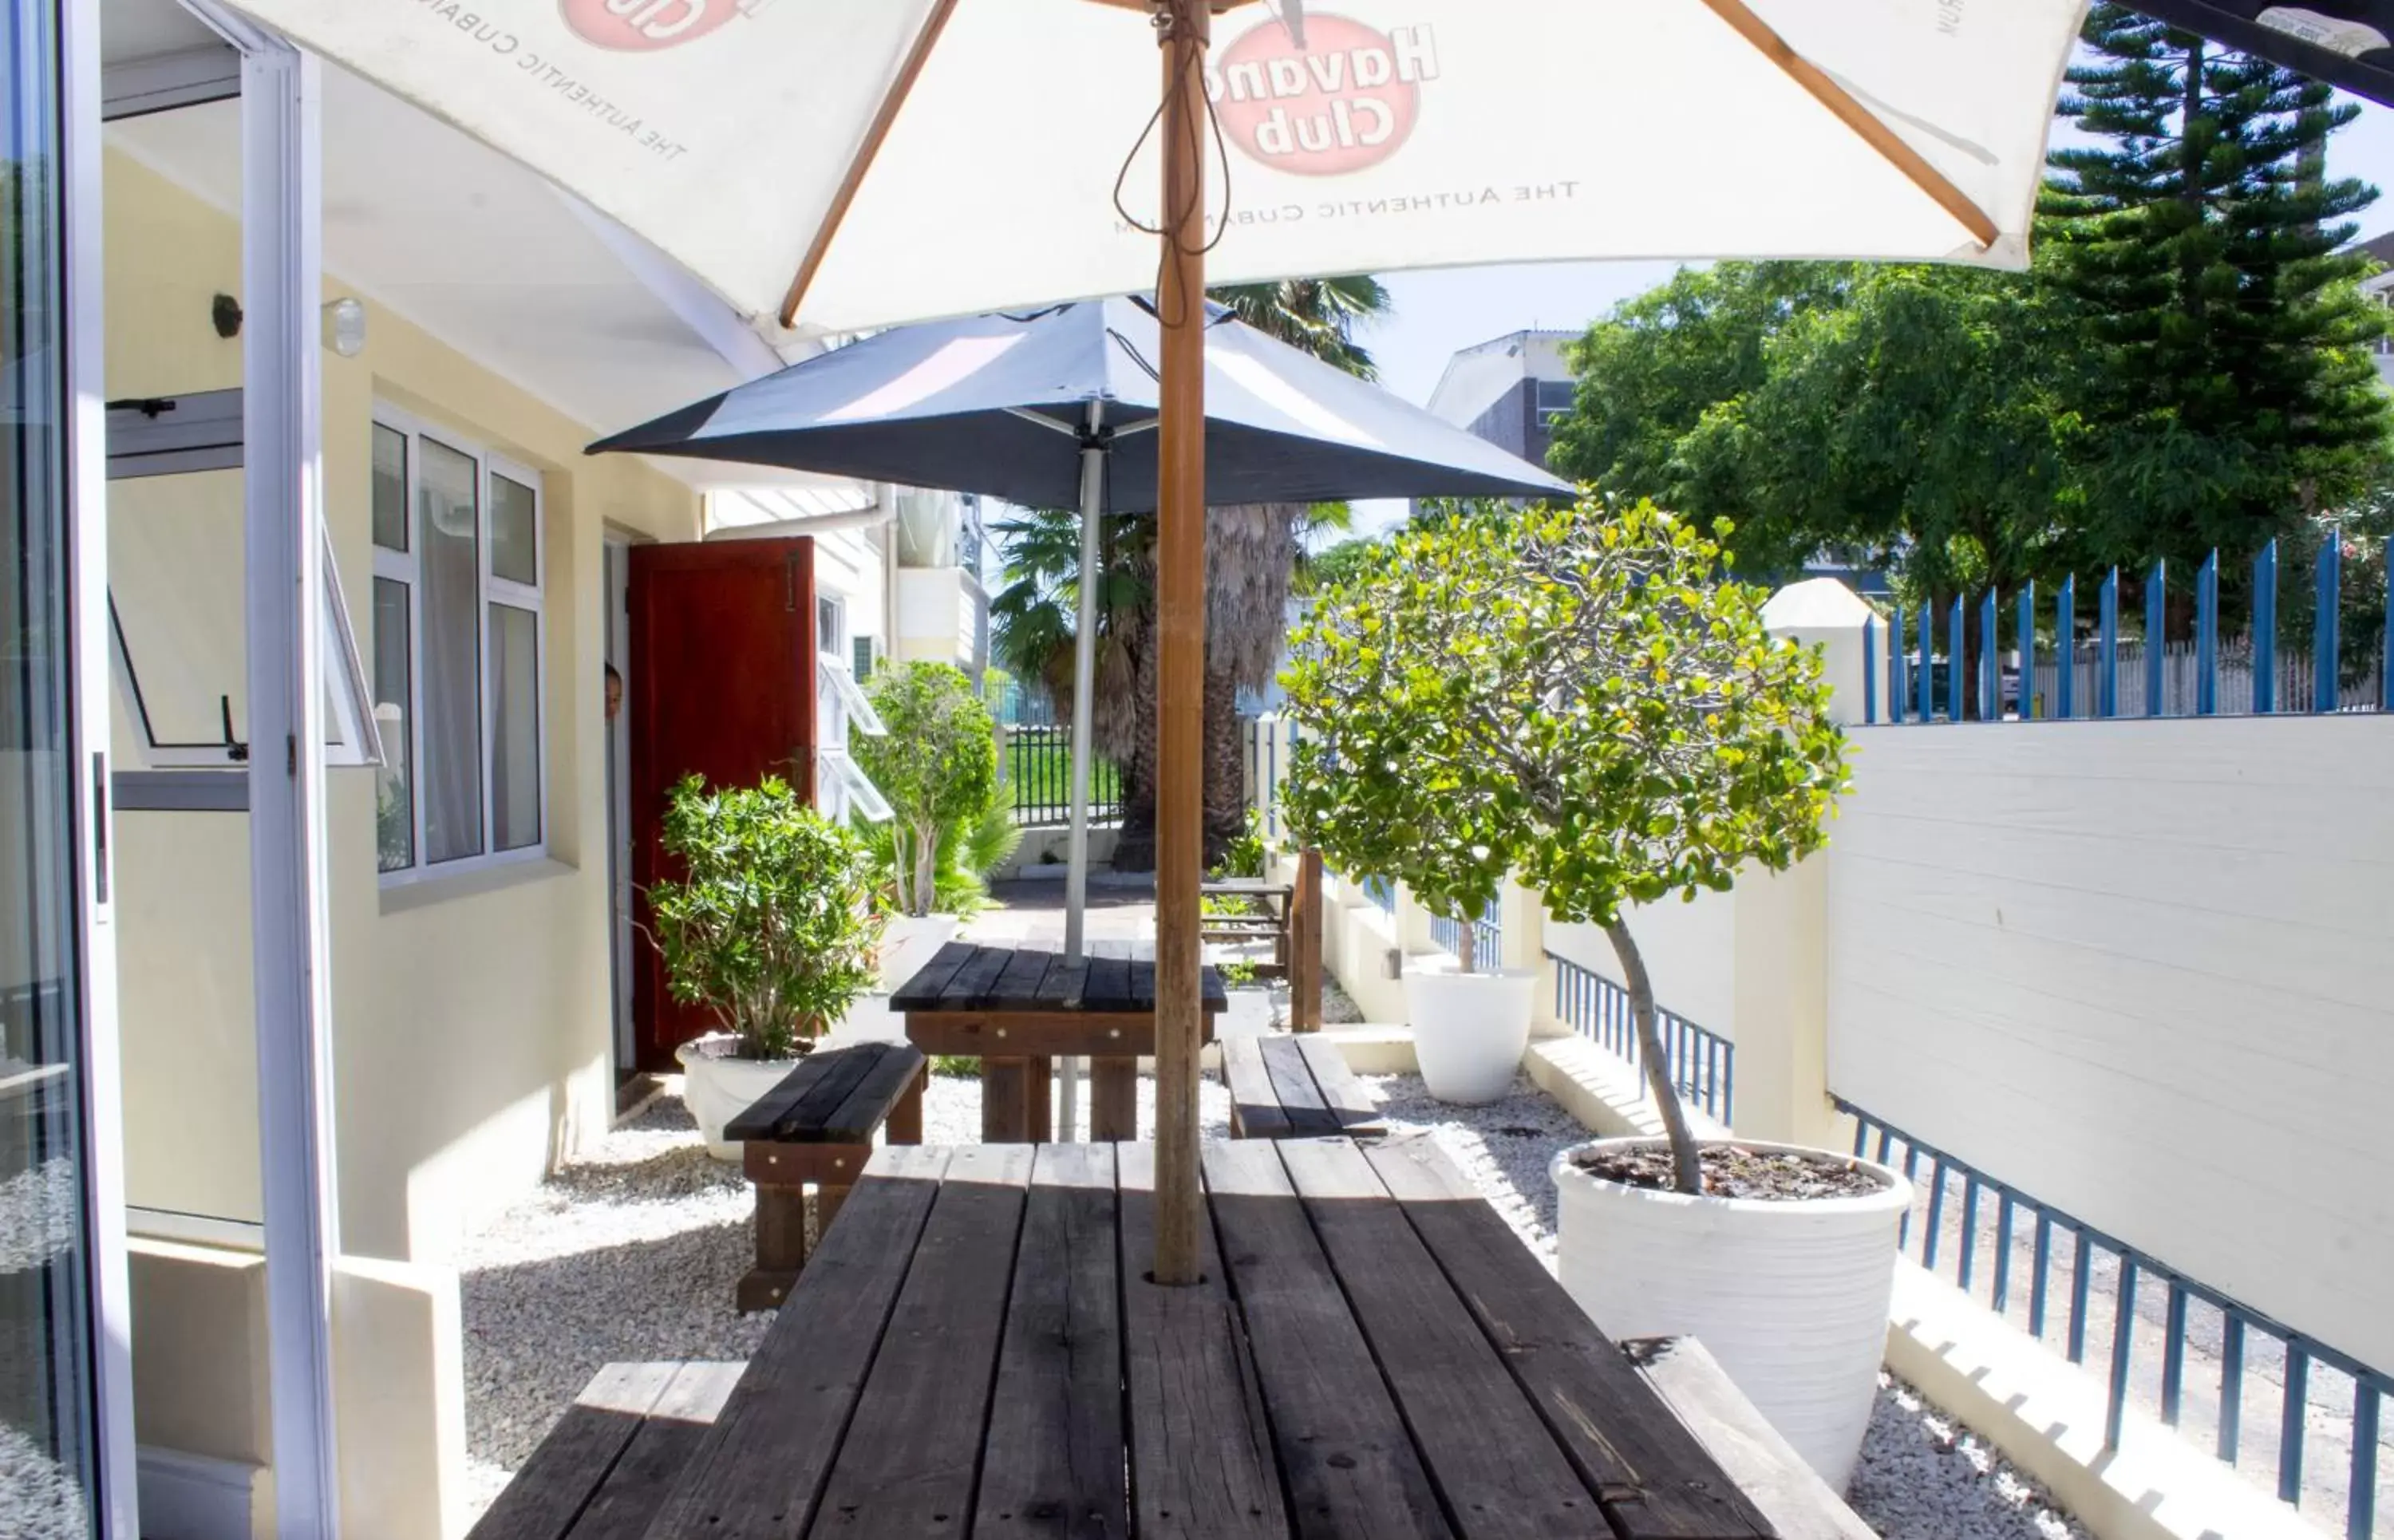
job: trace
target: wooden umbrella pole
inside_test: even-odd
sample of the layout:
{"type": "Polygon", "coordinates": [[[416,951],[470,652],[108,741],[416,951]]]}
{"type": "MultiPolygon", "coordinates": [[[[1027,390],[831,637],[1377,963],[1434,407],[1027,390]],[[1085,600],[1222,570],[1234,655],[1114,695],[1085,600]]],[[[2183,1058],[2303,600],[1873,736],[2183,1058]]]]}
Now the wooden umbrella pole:
{"type": "Polygon", "coordinates": [[[1199,1282],[1203,1216],[1197,1127],[1197,1062],[1201,1033],[1199,888],[1202,867],[1202,755],[1205,608],[1204,138],[1205,102],[1203,70],[1210,20],[1204,0],[1161,0],[1169,25],[1164,35],[1163,256],[1157,306],[1162,320],[1156,599],[1159,638],[1158,781],[1156,805],[1156,1238],[1152,1278],[1163,1285],[1199,1282]]]}

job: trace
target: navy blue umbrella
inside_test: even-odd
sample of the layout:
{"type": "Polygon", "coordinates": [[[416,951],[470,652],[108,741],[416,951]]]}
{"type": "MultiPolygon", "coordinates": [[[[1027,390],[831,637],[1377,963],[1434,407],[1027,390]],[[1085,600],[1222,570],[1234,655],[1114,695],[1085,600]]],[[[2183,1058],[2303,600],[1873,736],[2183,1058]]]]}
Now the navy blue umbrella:
{"type": "MultiPolygon", "coordinates": [[[[1084,950],[1098,514],[1156,508],[1159,322],[1147,301],[1119,298],[894,329],[804,362],[597,442],[588,452],[632,452],[743,462],[873,480],[982,493],[1032,507],[1077,507],[1082,511],[1065,950],[1076,959],[1084,950]]],[[[1218,506],[1432,495],[1527,497],[1571,494],[1572,487],[1502,450],[1211,307],[1205,339],[1205,480],[1208,500],[1218,506]]],[[[1069,1139],[1076,1098],[1068,1067],[1061,1116],[1069,1139]]]]}
{"type": "MultiPolygon", "coordinates": [[[[1156,507],[1159,323],[1146,301],[1121,298],[895,329],[820,356],[598,441],[590,452],[627,451],[742,462],[988,494],[1035,507],[1085,507],[1080,441],[1112,449],[1101,512],[1150,512],[1156,507]]],[[[1382,390],[1249,327],[1216,307],[1206,335],[1206,482],[1208,501],[1220,505],[1440,495],[1527,497],[1570,494],[1568,484],[1382,390]]]]}

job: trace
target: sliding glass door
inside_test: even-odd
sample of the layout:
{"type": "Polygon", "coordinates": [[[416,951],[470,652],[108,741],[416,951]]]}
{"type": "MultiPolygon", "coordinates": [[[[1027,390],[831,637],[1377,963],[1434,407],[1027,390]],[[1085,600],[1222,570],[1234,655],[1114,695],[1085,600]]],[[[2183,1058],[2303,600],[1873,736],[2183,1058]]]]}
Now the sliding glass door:
{"type": "Polygon", "coordinates": [[[75,461],[71,439],[65,212],[71,179],[62,151],[59,0],[0,0],[0,1535],[84,1536],[101,1531],[94,1320],[93,1207],[82,955],[84,880],[93,875],[77,836],[79,797],[88,783],[76,732],[77,585],[71,515],[75,461]]]}

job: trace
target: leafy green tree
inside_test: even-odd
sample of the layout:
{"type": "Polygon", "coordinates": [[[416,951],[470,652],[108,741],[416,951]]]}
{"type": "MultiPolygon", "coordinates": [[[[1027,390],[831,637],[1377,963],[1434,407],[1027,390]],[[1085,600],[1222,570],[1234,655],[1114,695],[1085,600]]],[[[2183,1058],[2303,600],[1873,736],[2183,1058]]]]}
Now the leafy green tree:
{"type": "Polygon", "coordinates": [[[1730,887],[1743,870],[1783,870],[1825,842],[1823,822],[1846,783],[1843,737],[1832,719],[1818,652],[1774,640],[1761,621],[1762,589],[1720,581],[1721,552],[1691,526],[1641,502],[1611,511],[1593,498],[1571,508],[1536,508],[1502,520],[1467,520],[1405,534],[1351,582],[1322,597],[1284,683],[1303,728],[1284,796],[1296,823],[1340,869],[1401,876],[1432,912],[1469,924],[1510,871],[1539,890],[1555,918],[1602,926],[1623,964],[1648,1081],[1667,1125],[1679,1190],[1702,1191],[1701,1162],[1665,1066],[1648,970],[1627,921],[1631,907],[1730,887]]]}
{"type": "Polygon", "coordinates": [[[928,915],[937,901],[941,847],[983,823],[995,804],[996,755],[993,721],[965,674],[945,663],[916,662],[883,668],[870,685],[870,699],[888,731],[881,737],[857,737],[852,744],[860,766],[882,792],[895,812],[890,823],[891,856],[899,908],[912,915],[928,915]]]}
{"type": "Polygon", "coordinates": [[[1703,269],[1683,269],[1666,283],[1618,306],[1610,316],[1594,323],[1570,352],[1579,382],[1572,409],[1555,421],[1549,462],[1558,472],[1616,498],[1651,498],[1694,512],[1681,494],[1683,472],[1677,463],[1680,442],[1717,403],[1735,399],[1764,381],[1766,343],[1793,317],[1839,298],[1850,274],[1842,264],[1798,262],[1725,262],[1703,269]]]}
{"type": "Polygon", "coordinates": [[[664,849],[682,863],[686,876],[650,890],[656,933],[676,1000],[707,1007],[738,1040],[740,1058],[783,1060],[837,1020],[871,987],[883,918],[873,900],[872,860],[862,839],[807,807],[780,777],[769,777],[754,787],[711,790],[694,774],[673,789],[662,830],[664,849]]]}
{"type": "Polygon", "coordinates": [[[2356,291],[2368,259],[2344,249],[2374,189],[2323,175],[2325,141],[2360,111],[2335,101],[2329,86],[2111,4],[2097,5],[2085,24],[2086,61],[2071,70],[2060,110],[2100,143],[2058,150],[2041,213],[2042,280],[2073,305],[2084,375],[2078,408],[2089,430],[2083,505],[2097,541],[2124,560],[2161,555],[2190,563],[2214,546],[2246,556],[2308,514],[2360,495],[2383,456],[2391,418],[2366,347],[2382,330],[2378,310],[2356,291]]]}
{"type": "Polygon", "coordinates": [[[1299,591],[1309,594],[1348,582],[1357,573],[1382,544],[1378,538],[1368,536],[1350,536],[1308,555],[1300,573],[1299,591]]]}
{"type": "Polygon", "coordinates": [[[2074,423],[2059,362],[2068,350],[2034,284],[2018,275],[1903,264],[1859,270],[1838,303],[1795,315],[1766,345],[1768,370],[1757,384],[1710,409],[1677,448],[1683,490],[1699,507],[1738,510],[1732,539],[1743,564],[1784,573],[1825,547],[1902,571],[1914,587],[1937,595],[2039,576],[2069,562],[2065,530],[2076,500],[2069,471],[2074,423]]]}

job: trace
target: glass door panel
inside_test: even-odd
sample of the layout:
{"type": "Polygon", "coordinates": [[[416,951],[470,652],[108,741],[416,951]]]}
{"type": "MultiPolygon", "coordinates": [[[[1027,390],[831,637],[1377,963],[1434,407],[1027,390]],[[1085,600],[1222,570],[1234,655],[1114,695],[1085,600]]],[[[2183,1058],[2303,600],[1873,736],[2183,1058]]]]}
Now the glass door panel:
{"type": "Polygon", "coordinates": [[[74,816],[77,749],[72,731],[74,621],[69,533],[59,125],[59,39],[55,0],[0,0],[0,1535],[49,1537],[92,1534],[96,1519],[90,1254],[87,1217],[74,816]]]}

